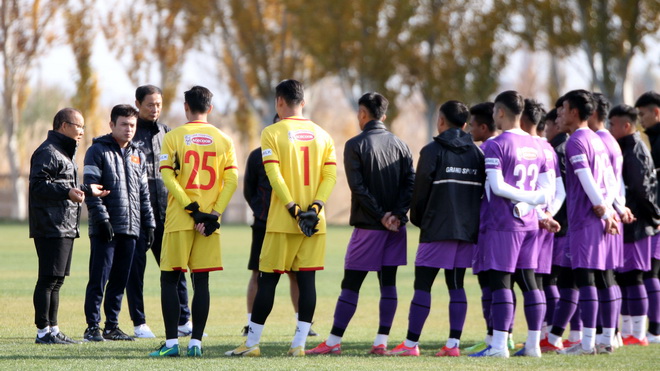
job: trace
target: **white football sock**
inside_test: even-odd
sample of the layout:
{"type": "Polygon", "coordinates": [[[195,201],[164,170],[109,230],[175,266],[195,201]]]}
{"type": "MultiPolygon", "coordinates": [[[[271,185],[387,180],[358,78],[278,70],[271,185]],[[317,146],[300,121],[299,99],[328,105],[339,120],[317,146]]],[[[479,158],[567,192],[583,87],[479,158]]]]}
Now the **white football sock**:
{"type": "Polygon", "coordinates": [[[176,345],[178,345],[178,338],[174,338],[176,339],[166,339],[166,341],[165,345],[167,348],[171,348],[176,345]]]}
{"type": "Polygon", "coordinates": [[[418,345],[418,342],[411,341],[407,339],[405,339],[404,342],[404,346],[411,348],[412,348],[418,345]]]}
{"type": "Polygon", "coordinates": [[[539,347],[539,345],[541,338],[541,331],[535,331],[529,330],[527,339],[525,345],[526,350],[534,349],[539,347]]]}
{"type": "Polygon", "coordinates": [[[189,349],[193,347],[193,346],[197,346],[201,349],[202,348],[202,344],[200,340],[195,339],[191,339],[188,344],[188,347],[189,349]]]}
{"type": "Polygon", "coordinates": [[[560,346],[562,343],[562,338],[552,333],[549,333],[548,336],[548,342],[556,347],[560,347],[560,346]]]}
{"type": "Polygon", "coordinates": [[[59,327],[60,326],[51,326],[50,328],[50,332],[54,335],[56,335],[60,332],[59,327]]]}
{"type": "Polygon", "coordinates": [[[251,321],[248,324],[248,334],[247,339],[245,344],[248,348],[259,344],[261,336],[263,331],[264,325],[257,324],[251,321]]]}
{"type": "Polygon", "coordinates": [[[449,348],[454,348],[459,347],[460,343],[460,340],[458,339],[453,338],[449,338],[446,343],[446,347],[449,348]]]}
{"type": "Polygon", "coordinates": [[[583,331],[582,343],[581,341],[582,348],[583,350],[590,351],[594,349],[596,340],[596,329],[594,328],[588,328],[584,327],[582,333],[583,331]]]}
{"type": "Polygon", "coordinates": [[[632,335],[637,339],[644,339],[646,331],[646,320],[647,316],[645,315],[641,315],[643,316],[631,316],[632,328],[632,335]]]}
{"type": "Polygon", "coordinates": [[[341,343],[341,339],[343,338],[332,334],[330,334],[326,340],[326,345],[331,346],[333,346],[341,343]]]}
{"type": "Polygon", "coordinates": [[[494,349],[498,350],[502,350],[507,348],[507,340],[510,334],[506,331],[502,331],[494,330],[493,333],[493,337],[490,346],[494,349]]]}
{"type": "Polygon", "coordinates": [[[248,324],[251,320],[251,317],[252,313],[247,313],[247,318],[248,324]]]}
{"type": "Polygon", "coordinates": [[[46,327],[42,329],[38,329],[37,331],[37,335],[39,338],[43,338],[44,336],[50,332],[50,328],[51,327],[47,326],[46,327]]]}
{"type": "Polygon", "coordinates": [[[632,333],[632,325],[631,316],[629,315],[621,315],[622,322],[620,330],[622,337],[627,337],[631,335],[632,333]]]}
{"type": "Polygon", "coordinates": [[[488,345],[490,345],[492,341],[492,335],[486,335],[484,342],[488,345]]]}
{"type": "Polygon", "coordinates": [[[302,346],[304,350],[307,337],[311,326],[311,322],[298,321],[297,324],[296,332],[293,339],[292,343],[291,348],[296,348],[302,346]]]}
{"type": "Polygon", "coordinates": [[[604,328],[601,330],[603,330],[601,338],[600,343],[608,346],[612,346],[614,337],[615,329],[613,328],[604,328]]]}
{"type": "Polygon", "coordinates": [[[568,340],[572,342],[582,341],[582,331],[580,330],[571,330],[569,334],[569,336],[568,340]]]}
{"type": "Polygon", "coordinates": [[[379,334],[377,334],[373,344],[375,346],[383,345],[383,346],[387,347],[388,339],[389,335],[379,334]]]}

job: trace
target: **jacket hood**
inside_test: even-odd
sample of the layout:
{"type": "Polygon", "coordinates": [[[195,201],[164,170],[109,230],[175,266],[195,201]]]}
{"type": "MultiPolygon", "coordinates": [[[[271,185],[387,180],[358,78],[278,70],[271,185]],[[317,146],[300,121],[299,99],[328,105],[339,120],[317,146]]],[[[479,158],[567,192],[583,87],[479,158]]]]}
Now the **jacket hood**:
{"type": "Polygon", "coordinates": [[[468,134],[457,128],[450,128],[432,139],[436,142],[446,147],[447,147],[454,152],[465,152],[470,146],[474,145],[471,135],[468,134]]]}
{"type": "Polygon", "coordinates": [[[70,158],[74,158],[78,143],[75,139],[69,137],[59,132],[53,130],[49,130],[48,134],[47,139],[56,144],[60,146],[66,153],[70,158]]]}
{"type": "MultiPolygon", "coordinates": [[[[119,150],[119,146],[117,142],[112,136],[112,134],[105,134],[107,135],[100,136],[93,139],[93,144],[100,143],[107,144],[105,145],[116,146],[119,150]]],[[[127,148],[131,148],[136,149],[138,148],[133,144],[132,140],[130,143],[129,141],[127,148]]]]}
{"type": "Polygon", "coordinates": [[[632,145],[641,140],[641,137],[639,132],[635,132],[635,133],[628,135],[618,139],[617,141],[622,148],[625,147],[632,145]]]}

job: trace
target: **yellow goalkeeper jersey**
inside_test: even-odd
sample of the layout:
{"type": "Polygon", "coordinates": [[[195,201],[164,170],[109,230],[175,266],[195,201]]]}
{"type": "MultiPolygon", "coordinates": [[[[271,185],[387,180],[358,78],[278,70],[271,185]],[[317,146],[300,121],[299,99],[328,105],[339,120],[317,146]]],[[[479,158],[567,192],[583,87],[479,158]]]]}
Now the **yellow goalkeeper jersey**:
{"type": "Polygon", "coordinates": [[[160,169],[164,183],[169,192],[166,213],[165,232],[169,232],[194,229],[194,221],[184,209],[190,203],[196,201],[200,207],[200,211],[209,213],[214,210],[222,214],[237,186],[238,172],[235,150],[231,139],[219,129],[205,122],[193,121],[167,132],[163,140],[160,157],[160,169]]]}
{"type": "MultiPolygon", "coordinates": [[[[267,231],[282,233],[302,233],[296,222],[290,215],[285,206],[292,201],[300,205],[303,210],[316,200],[326,202],[336,182],[336,157],[333,140],[327,132],[310,120],[301,117],[293,116],[282,120],[265,128],[262,133],[261,138],[262,157],[266,172],[273,190],[267,222],[267,231]]],[[[320,233],[325,233],[325,207],[319,215],[320,221],[317,227],[320,233]]]]}

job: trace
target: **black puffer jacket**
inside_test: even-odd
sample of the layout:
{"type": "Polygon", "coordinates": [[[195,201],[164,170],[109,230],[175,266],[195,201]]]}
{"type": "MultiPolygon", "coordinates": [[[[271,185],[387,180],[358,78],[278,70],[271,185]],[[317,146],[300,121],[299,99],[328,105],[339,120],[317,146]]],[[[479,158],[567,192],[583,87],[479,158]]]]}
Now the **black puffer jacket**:
{"type": "MultiPolygon", "coordinates": [[[[645,130],[645,133],[648,137],[650,148],[651,155],[655,166],[660,166],[660,121],[653,126],[645,130]]],[[[660,203],[660,187],[658,187],[656,195],[656,200],[660,203]]],[[[660,168],[656,168],[656,175],[657,177],[660,170],[660,168]]]]}
{"type": "Polygon", "coordinates": [[[145,156],[132,142],[127,146],[123,155],[118,144],[110,134],[93,139],[92,145],[86,153],[84,164],[84,184],[101,184],[105,190],[109,190],[110,194],[103,198],[93,197],[86,198],[89,215],[90,235],[97,235],[97,224],[108,219],[111,223],[115,234],[123,234],[137,237],[140,233],[140,228],[156,228],[152,209],[149,199],[149,192],[145,168],[145,156]]]}
{"type": "Polygon", "coordinates": [[[655,229],[660,221],[660,212],[658,208],[656,198],[658,183],[654,169],[654,162],[648,149],[641,139],[640,134],[636,132],[618,140],[623,156],[622,176],[625,184],[626,192],[626,205],[636,217],[636,221],[630,224],[624,224],[624,242],[630,243],[655,234],[655,229]]]}
{"type": "Polygon", "coordinates": [[[165,213],[167,206],[167,200],[168,192],[163,182],[161,174],[159,170],[159,156],[161,152],[161,144],[166,133],[170,131],[169,127],[161,123],[149,121],[138,118],[136,132],[132,142],[136,146],[145,154],[145,165],[149,188],[150,200],[155,215],[159,220],[160,224],[165,222],[165,213]]]}
{"type": "Polygon", "coordinates": [[[479,231],[481,198],[484,192],[485,172],[484,155],[480,148],[474,144],[470,135],[456,128],[451,128],[436,136],[433,141],[421,150],[416,173],[411,209],[411,222],[420,228],[420,242],[430,242],[448,240],[455,240],[476,243],[479,231]]]}
{"type": "Polygon", "coordinates": [[[254,219],[254,224],[258,226],[265,226],[267,219],[271,200],[272,188],[266,174],[262,159],[261,146],[251,152],[248,157],[244,178],[244,188],[243,193],[246,200],[253,213],[254,219]]]}
{"type": "Polygon", "coordinates": [[[77,173],[77,165],[74,158],[77,146],[77,141],[63,134],[50,130],[47,139],[36,149],[31,158],[31,162],[29,182],[29,214],[30,238],[79,238],[79,226],[81,205],[70,200],[68,196],[69,190],[73,188],[83,189],[89,196],[89,187],[79,187],[77,173]]]}
{"type": "Polygon", "coordinates": [[[351,192],[351,213],[349,221],[350,225],[358,228],[374,230],[386,230],[381,221],[385,213],[389,212],[398,217],[402,224],[409,220],[406,215],[409,209],[414,179],[414,169],[412,163],[412,155],[407,145],[397,137],[388,131],[382,122],[373,120],[367,123],[361,133],[347,141],[344,150],[344,164],[348,182],[351,192]]]}

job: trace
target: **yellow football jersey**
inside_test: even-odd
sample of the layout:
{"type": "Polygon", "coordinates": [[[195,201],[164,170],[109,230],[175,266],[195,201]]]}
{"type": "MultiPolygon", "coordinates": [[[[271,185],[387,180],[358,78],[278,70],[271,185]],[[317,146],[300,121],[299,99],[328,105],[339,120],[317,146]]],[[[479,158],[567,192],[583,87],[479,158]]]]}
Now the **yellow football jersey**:
{"type": "Polygon", "coordinates": [[[169,132],[164,137],[160,157],[160,169],[165,185],[169,191],[165,225],[165,232],[169,232],[194,229],[194,221],[184,209],[189,203],[196,201],[200,207],[200,211],[209,213],[214,210],[222,214],[237,186],[238,171],[234,147],[231,139],[217,128],[205,122],[192,121],[169,132]]]}
{"type": "MultiPolygon", "coordinates": [[[[267,222],[267,231],[283,233],[302,233],[294,219],[290,216],[285,205],[292,201],[299,204],[304,211],[315,200],[326,202],[336,182],[336,158],[333,140],[327,132],[308,119],[294,116],[282,120],[265,128],[262,133],[261,139],[262,159],[273,190],[267,222]]],[[[323,209],[319,216],[318,233],[325,233],[325,213],[323,209]]]]}

